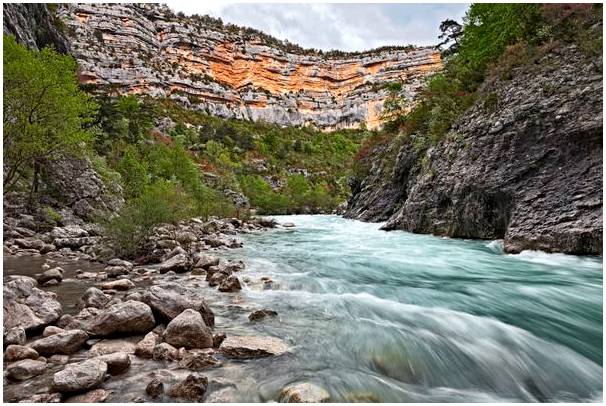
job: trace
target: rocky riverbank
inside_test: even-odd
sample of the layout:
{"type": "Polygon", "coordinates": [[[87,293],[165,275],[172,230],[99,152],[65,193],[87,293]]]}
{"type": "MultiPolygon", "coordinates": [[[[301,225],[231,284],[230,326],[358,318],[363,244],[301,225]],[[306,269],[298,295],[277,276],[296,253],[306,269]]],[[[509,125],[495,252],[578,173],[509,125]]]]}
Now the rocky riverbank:
{"type": "MultiPolygon", "coordinates": [[[[102,260],[107,250],[97,227],[89,224],[58,227],[40,234],[32,218],[24,215],[17,219],[5,219],[5,269],[4,292],[4,399],[12,402],[191,401],[218,402],[233,401],[233,392],[238,378],[238,360],[285,356],[292,350],[288,341],[272,336],[227,334],[215,327],[215,311],[233,311],[243,301],[239,293],[243,287],[259,290],[271,289],[274,282],[268,276],[254,280],[246,275],[246,264],[238,260],[229,260],[222,257],[225,250],[242,246],[236,234],[259,232],[267,228],[291,228],[291,224],[279,225],[271,220],[257,219],[243,221],[236,219],[202,221],[195,218],[175,226],[158,227],[152,239],[149,254],[133,262],[117,258],[102,260]],[[19,263],[26,259],[29,269],[21,273],[19,263]]],[[[274,399],[325,399],[328,395],[319,388],[303,383],[286,389],[274,399]]],[[[259,323],[279,315],[271,309],[249,309],[248,323],[259,323]]]]}

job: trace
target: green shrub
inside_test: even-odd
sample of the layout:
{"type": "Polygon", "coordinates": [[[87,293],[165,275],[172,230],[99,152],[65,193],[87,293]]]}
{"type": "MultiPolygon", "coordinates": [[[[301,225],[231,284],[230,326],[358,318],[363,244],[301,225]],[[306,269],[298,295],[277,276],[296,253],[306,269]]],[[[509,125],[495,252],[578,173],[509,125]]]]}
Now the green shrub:
{"type": "Polygon", "coordinates": [[[194,210],[194,203],[189,195],[180,187],[168,181],[159,180],[145,188],[142,194],[125,205],[118,215],[108,221],[105,225],[106,234],[112,240],[114,248],[120,255],[131,257],[137,254],[143,247],[148,240],[154,228],[162,224],[174,224],[191,216],[194,210]]]}

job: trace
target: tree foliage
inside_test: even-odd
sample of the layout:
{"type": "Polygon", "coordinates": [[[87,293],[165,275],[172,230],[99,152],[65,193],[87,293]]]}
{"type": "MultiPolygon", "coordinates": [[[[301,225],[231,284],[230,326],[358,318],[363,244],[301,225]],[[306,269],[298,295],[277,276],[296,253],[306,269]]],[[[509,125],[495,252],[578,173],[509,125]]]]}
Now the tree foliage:
{"type": "Polygon", "coordinates": [[[8,191],[21,179],[32,179],[31,192],[37,192],[38,176],[47,161],[65,154],[84,154],[86,144],[93,140],[93,133],[83,128],[89,125],[96,108],[96,104],[91,97],[79,89],[76,78],[76,62],[71,56],[59,54],[51,48],[45,48],[40,51],[32,51],[17,43],[13,36],[4,35],[3,40],[4,49],[3,54],[4,69],[3,98],[4,107],[3,122],[4,136],[3,140],[4,154],[4,191],[8,191]]]}

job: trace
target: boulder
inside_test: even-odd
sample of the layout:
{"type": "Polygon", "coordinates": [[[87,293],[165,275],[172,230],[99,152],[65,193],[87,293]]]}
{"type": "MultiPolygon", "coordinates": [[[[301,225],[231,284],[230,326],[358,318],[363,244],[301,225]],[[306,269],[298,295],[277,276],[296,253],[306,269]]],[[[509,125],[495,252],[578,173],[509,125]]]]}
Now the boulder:
{"type": "Polygon", "coordinates": [[[206,303],[200,292],[194,289],[187,288],[175,283],[166,283],[161,286],[151,286],[148,291],[143,294],[142,301],[148,304],[158,316],[162,320],[169,321],[176,317],[186,309],[192,309],[200,312],[206,325],[211,328],[214,326],[214,314],[210,308],[206,303]]]}
{"type": "Polygon", "coordinates": [[[96,357],[98,359],[106,363],[107,365],[107,372],[113,376],[124,373],[129,369],[131,364],[131,360],[129,354],[125,352],[120,351],[107,354],[96,357]]]}
{"type": "Polygon", "coordinates": [[[80,304],[83,308],[90,307],[102,309],[109,303],[110,297],[104,293],[99,289],[95,287],[91,287],[86,290],[84,294],[80,300],[80,304]]]}
{"type": "Polygon", "coordinates": [[[262,310],[257,310],[252,312],[248,317],[251,322],[253,321],[257,321],[265,318],[266,317],[274,317],[278,315],[279,314],[275,311],[270,309],[260,309],[262,310]]]}
{"type": "MultiPolygon", "coordinates": [[[[210,277],[208,277],[208,273],[207,274],[208,285],[212,287],[217,286],[219,286],[223,281],[227,279],[228,276],[222,272],[213,272],[210,277]]],[[[207,271],[207,272],[211,272],[212,271],[207,271]]]]}
{"type": "Polygon", "coordinates": [[[283,340],[273,337],[251,336],[228,336],[222,343],[219,349],[223,354],[230,357],[244,359],[280,355],[288,351],[289,347],[283,340]]]}
{"type": "Polygon", "coordinates": [[[83,237],[88,237],[89,235],[87,231],[80,227],[76,225],[72,225],[64,227],[55,227],[51,230],[50,235],[52,239],[76,238],[83,237]]]}
{"type": "Polygon", "coordinates": [[[88,334],[84,331],[75,329],[77,330],[70,330],[52,335],[35,341],[29,345],[41,355],[47,356],[48,355],[59,354],[68,355],[76,353],[84,344],[88,338],[88,334]]]}
{"type": "Polygon", "coordinates": [[[131,289],[135,287],[134,283],[128,279],[119,279],[117,280],[103,283],[100,287],[103,290],[110,290],[125,291],[131,289]]]}
{"type": "Polygon", "coordinates": [[[56,280],[57,282],[61,282],[63,278],[63,269],[59,267],[54,267],[56,268],[49,269],[45,271],[37,277],[37,280],[38,284],[43,285],[48,282],[52,280],[56,280]]]}
{"type": "Polygon", "coordinates": [[[197,371],[209,368],[218,364],[219,362],[213,355],[213,351],[207,349],[203,350],[199,349],[186,350],[179,362],[180,367],[188,369],[197,371]]]}
{"type": "Polygon", "coordinates": [[[161,337],[156,333],[152,331],[148,333],[142,340],[137,343],[135,351],[135,355],[144,358],[152,358],[153,356],[155,346],[161,342],[161,337]]]}
{"type": "Polygon", "coordinates": [[[32,348],[20,345],[14,344],[10,344],[6,349],[4,355],[4,360],[7,362],[12,362],[19,361],[25,359],[37,359],[39,356],[38,352],[32,348]]]}
{"type": "Polygon", "coordinates": [[[213,340],[211,330],[205,324],[200,313],[192,309],[186,309],[168,324],[163,335],[164,341],[177,347],[194,348],[208,348],[213,346],[213,340]]]}
{"type": "Polygon", "coordinates": [[[54,374],[52,380],[52,389],[63,393],[70,392],[80,392],[96,388],[103,382],[107,372],[107,364],[99,359],[91,359],[86,361],[74,364],[69,364],[61,371],[54,374]]]}
{"type": "Polygon", "coordinates": [[[88,326],[88,330],[92,335],[105,336],[117,333],[129,333],[134,334],[147,332],[154,328],[155,324],[155,320],[150,307],[144,303],[130,300],[125,302],[116,304],[106,309],[94,320],[88,326]]]}
{"type": "Polygon", "coordinates": [[[238,291],[242,289],[242,287],[239,280],[236,276],[232,275],[230,275],[220,283],[218,290],[222,292],[234,292],[238,291]]]}
{"type": "Polygon", "coordinates": [[[123,267],[129,271],[133,269],[134,264],[131,262],[117,258],[110,259],[107,263],[108,266],[118,266],[123,267]]]}
{"type": "Polygon", "coordinates": [[[191,262],[186,254],[177,254],[160,264],[159,271],[161,273],[166,273],[172,271],[179,273],[187,272],[191,270],[192,266],[191,262]]]}
{"type": "Polygon", "coordinates": [[[42,334],[43,337],[49,337],[49,336],[65,332],[65,330],[59,327],[55,326],[46,326],[42,334]]]}
{"type": "Polygon", "coordinates": [[[221,344],[225,339],[227,337],[226,333],[222,332],[214,335],[213,336],[213,348],[219,348],[221,344]]]}
{"type": "Polygon", "coordinates": [[[14,240],[14,244],[18,246],[19,248],[28,249],[39,250],[44,246],[44,242],[39,239],[35,238],[26,238],[22,239],[16,239],[14,240]]]}
{"type": "MultiPolygon", "coordinates": [[[[129,354],[134,354],[136,350],[136,345],[131,341],[124,339],[106,339],[102,340],[99,340],[93,343],[89,351],[90,356],[98,356],[120,352],[123,352],[129,354]]],[[[93,340],[89,340],[89,342],[93,340]]]]}
{"type": "Polygon", "coordinates": [[[297,384],[289,385],[282,390],[279,401],[282,403],[322,403],[330,401],[330,394],[325,389],[309,383],[299,383],[297,384]]]}
{"type": "Polygon", "coordinates": [[[219,259],[220,258],[205,254],[199,254],[194,256],[195,265],[193,266],[196,268],[200,268],[207,269],[211,266],[218,266],[219,264],[219,259]]]}
{"type": "Polygon", "coordinates": [[[172,386],[169,391],[169,396],[189,400],[195,402],[202,402],[208,387],[208,380],[206,377],[196,374],[192,374],[187,376],[185,380],[172,386]]]}
{"type": "Polygon", "coordinates": [[[35,287],[37,283],[33,278],[25,276],[10,276],[9,281],[4,284],[3,302],[4,314],[3,326],[6,331],[15,327],[20,327],[25,330],[36,329],[56,321],[61,317],[62,311],[62,306],[56,299],[56,295],[51,292],[46,292],[35,287]]]}
{"type": "Polygon", "coordinates": [[[126,275],[130,272],[129,271],[126,267],[122,266],[107,266],[104,270],[107,276],[112,278],[120,276],[126,275]]]}
{"type": "Polygon", "coordinates": [[[179,352],[176,348],[171,345],[167,343],[160,343],[155,346],[153,352],[152,358],[155,360],[161,360],[174,361],[179,360],[179,352]]]}
{"type": "Polygon", "coordinates": [[[38,375],[44,373],[46,366],[46,362],[41,360],[23,359],[23,360],[9,364],[6,368],[6,376],[10,379],[20,381],[26,380],[38,375]]]}
{"type": "Polygon", "coordinates": [[[156,399],[164,393],[164,383],[157,378],[153,378],[149,383],[146,388],[146,392],[152,399],[156,399]]]}
{"type": "Polygon", "coordinates": [[[94,389],[84,393],[70,397],[65,400],[65,403],[101,403],[105,401],[110,394],[107,390],[101,389],[94,389]]]}
{"type": "Polygon", "coordinates": [[[26,340],[26,335],[25,330],[21,327],[13,327],[7,331],[4,337],[4,345],[16,344],[21,345],[25,344],[26,340]]]}
{"type": "Polygon", "coordinates": [[[236,261],[231,261],[224,265],[222,271],[225,273],[230,274],[234,272],[238,272],[243,270],[245,269],[245,265],[243,261],[239,260],[234,260],[236,261]]]}

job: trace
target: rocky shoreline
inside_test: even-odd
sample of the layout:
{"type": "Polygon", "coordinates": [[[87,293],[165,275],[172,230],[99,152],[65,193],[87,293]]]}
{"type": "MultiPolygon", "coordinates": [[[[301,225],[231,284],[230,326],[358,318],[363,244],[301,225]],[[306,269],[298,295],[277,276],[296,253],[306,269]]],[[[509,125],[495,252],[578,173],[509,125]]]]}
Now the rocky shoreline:
{"type": "MultiPolygon", "coordinates": [[[[23,215],[18,218],[5,218],[4,259],[36,258],[43,262],[38,273],[31,276],[22,275],[19,270],[5,269],[4,288],[4,400],[11,402],[92,402],[113,401],[130,402],[177,401],[232,402],[236,383],[222,378],[208,378],[209,369],[225,368],[227,376],[238,361],[287,355],[292,347],[287,341],[273,336],[228,334],[215,328],[215,304],[225,300],[237,303],[243,299],[238,294],[245,287],[258,290],[271,289],[274,282],[267,276],[255,281],[246,275],[246,264],[241,261],[222,258],[226,249],[241,247],[237,234],[261,232],[269,228],[289,228],[294,226],[260,218],[244,221],[236,219],[211,220],[191,219],[174,226],[158,227],[151,241],[149,254],[132,262],[117,258],[105,259],[108,251],[98,228],[92,224],[69,225],[38,234],[32,217],[23,215]],[[79,285],[72,309],[62,300],[75,294],[68,287],[70,283],[79,285]],[[121,393],[120,387],[130,381],[133,388],[121,393]],[[60,293],[64,284],[67,293],[60,293]]],[[[330,395],[321,388],[303,382],[285,387],[275,401],[327,401],[330,395]]],[[[265,319],[279,316],[274,310],[261,308],[252,310],[248,317],[249,323],[262,323],[265,319]]]]}

